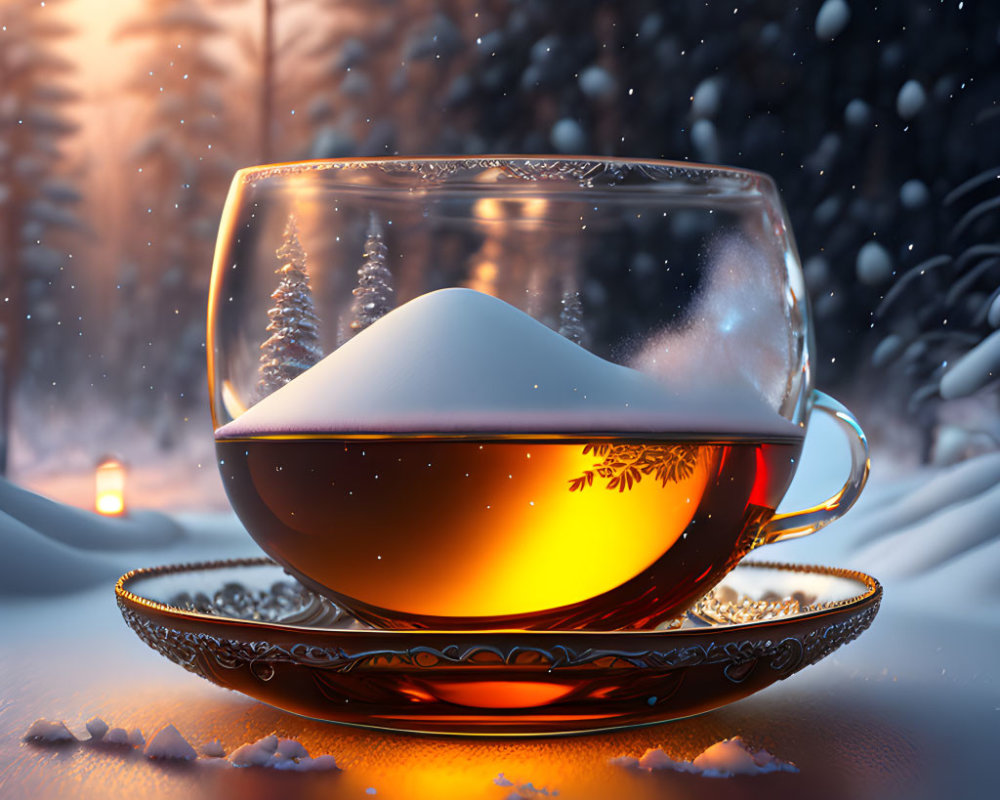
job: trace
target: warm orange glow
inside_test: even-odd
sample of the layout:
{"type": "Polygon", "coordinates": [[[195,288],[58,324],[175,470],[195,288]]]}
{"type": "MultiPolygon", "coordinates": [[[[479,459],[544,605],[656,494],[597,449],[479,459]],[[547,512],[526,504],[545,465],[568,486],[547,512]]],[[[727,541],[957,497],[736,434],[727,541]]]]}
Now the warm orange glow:
{"type": "Polygon", "coordinates": [[[496,286],[496,282],[499,272],[497,266],[493,261],[483,260],[474,267],[471,278],[466,284],[468,287],[480,292],[494,296],[497,296],[496,286]]]}
{"type": "MultiPolygon", "coordinates": [[[[477,573],[517,576],[515,596],[511,597],[511,580],[482,583],[475,599],[474,613],[488,615],[508,606],[520,613],[567,605],[604,593],[634,577],[658,560],[685,531],[699,505],[709,479],[709,458],[703,459],[688,478],[663,485],[647,478],[624,493],[601,488],[572,492],[568,488],[568,479],[594,467],[595,458],[584,454],[581,446],[560,447],[526,447],[520,464],[512,464],[510,486],[505,486],[505,502],[496,507],[497,523],[507,534],[495,537],[496,548],[484,550],[483,560],[493,565],[493,574],[484,562],[477,573]]],[[[449,601],[455,605],[464,601],[457,591],[449,601]]]]}
{"type": "Polygon", "coordinates": [[[126,469],[124,463],[117,459],[108,457],[103,459],[98,463],[95,473],[95,508],[98,513],[107,516],[119,516],[124,514],[125,510],[124,494],[126,469]]]}
{"type": "Polygon", "coordinates": [[[441,682],[436,685],[435,691],[440,698],[458,705],[486,708],[528,708],[547,705],[568,696],[576,686],[571,681],[565,685],[550,683],[522,681],[466,681],[450,683],[441,682]]]}
{"type": "Polygon", "coordinates": [[[548,201],[541,197],[534,197],[510,199],[501,199],[490,197],[483,197],[475,202],[473,209],[473,216],[487,223],[501,222],[507,224],[521,222],[534,224],[543,221],[548,209],[548,201]]]}
{"type": "Polygon", "coordinates": [[[110,516],[120,515],[124,509],[124,504],[123,499],[119,494],[111,493],[106,493],[97,495],[96,508],[99,513],[110,516]]]}
{"type": "Polygon", "coordinates": [[[500,201],[494,198],[489,197],[485,197],[476,201],[473,209],[473,213],[478,219],[493,221],[502,219],[504,215],[500,201]]]}
{"type": "Polygon", "coordinates": [[[522,204],[522,213],[525,218],[538,220],[542,220],[545,216],[548,209],[548,203],[543,197],[535,197],[524,200],[522,204]]]}

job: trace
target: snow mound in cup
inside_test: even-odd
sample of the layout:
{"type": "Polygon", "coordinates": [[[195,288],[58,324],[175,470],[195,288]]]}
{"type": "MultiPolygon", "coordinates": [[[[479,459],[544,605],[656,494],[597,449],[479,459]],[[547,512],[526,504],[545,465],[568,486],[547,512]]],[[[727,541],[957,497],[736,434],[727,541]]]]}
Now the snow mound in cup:
{"type": "Polygon", "coordinates": [[[424,294],[387,314],[327,357],[217,431],[218,438],[303,433],[631,433],[680,432],[729,434],[750,432],[778,436],[800,435],[798,427],[776,414],[750,386],[675,386],[592,354],[506,302],[469,289],[451,288],[424,294]]]}

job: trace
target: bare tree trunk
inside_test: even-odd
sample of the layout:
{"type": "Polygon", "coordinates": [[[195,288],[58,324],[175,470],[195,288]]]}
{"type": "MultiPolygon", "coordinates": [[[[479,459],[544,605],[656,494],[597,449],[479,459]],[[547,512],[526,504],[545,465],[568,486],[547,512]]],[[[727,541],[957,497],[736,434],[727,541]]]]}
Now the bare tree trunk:
{"type": "Polygon", "coordinates": [[[272,137],[274,94],[275,84],[274,19],[275,15],[274,0],[262,0],[263,7],[261,61],[261,93],[259,129],[261,163],[269,163],[272,159],[272,137]]]}
{"type": "Polygon", "coordinates": [[[21,219],[18,212],[21,206],[18,198],[13,198],[13,202],[8,202],[8,211],[5,215],[0,250],[0,349],[0,475],[6,475],[8,467],[10,433],[11,429],[13,395],[20,369],[24,312],[21,265],[19,259],[21,219]]]}
{"type": "MultiPolygon", "coordinates": [[[[10,426],[8,409],[10,401],[7,390],[8,380],[6,373],[6,355],[0,350],[0,359],[4,359],[0,364],[0,476],[6,475],[9,449],[8,441],[10,426]]],[[[2,336],[2,329],[0,329],[0,336],[2,336]]]]}

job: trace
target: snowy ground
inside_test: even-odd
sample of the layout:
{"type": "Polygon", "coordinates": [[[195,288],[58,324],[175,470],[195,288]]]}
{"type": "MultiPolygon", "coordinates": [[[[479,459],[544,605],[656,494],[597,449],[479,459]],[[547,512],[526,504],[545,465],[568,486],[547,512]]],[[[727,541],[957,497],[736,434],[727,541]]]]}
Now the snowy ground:
{"type": "MultiPolygon", "coordinates": [[[[871,485],[849,516],[813,537],[760,550],[757,559],[855,566],[876,575],[887,587],[881,614],[866,635],[819,664],[747,700],[695,719],[607,735],[522,741],[454,740],[361,731],[300,719],[213,686],[175,667],[141,644],[120,620],[111,588],[118,573],[136,566],[254,554],[255,547],[234,519],[227,514],[137,515],[131,522],[106,523],[0,484],[0,531],[5,543],[0,582],[0,798],[103,798],[112,792],[139,798],[183,798],[285,794],[337,797],[460,797],[505,798],[511,792],[493,781],[501,772],[519,786],[550,787],[566,798],[650,798],[701,793],[713,797],[793,796],[870,798],[981,797],[993,783],[996,743],[1000,737],[1000,501],[1000,456],[990,455],[954,467],[901,474],[875,458],[871,485]],[[333,753],[344,772],[297,774],[165,765],[95,747],[45,748],[20,742],[25,729],[38,717],[62,719],[81,737],[85,721],[96,715],[113,725],[150,733],[171,722],[197,747],[219,739],[227,751],[273,732],[300,740],[312,752],[333,753]],[[798,766],[800,772],[711,781],[690,774],[625,770],[609,760],[661,747],[671,758],[690,760],[714,742],[736,736],[798,766]],[[82,548],[85,535],[100,547],[82,548]]],[[[784,504],[788,510],[817,502],[831,492],[847,469],[839,434],[815,420],[798,477],[784,504]]]]}

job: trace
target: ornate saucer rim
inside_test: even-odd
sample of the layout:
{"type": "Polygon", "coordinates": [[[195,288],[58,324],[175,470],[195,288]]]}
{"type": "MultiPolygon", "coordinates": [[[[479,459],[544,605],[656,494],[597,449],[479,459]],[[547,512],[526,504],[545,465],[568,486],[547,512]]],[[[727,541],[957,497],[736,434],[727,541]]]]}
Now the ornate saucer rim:
{"type": "MultiPolygon", "coordinates": [[[[676,637],[693,634],[694,630],[689,628],[638,630],[524,630],[512,631],[478,630],[457,631],[443,630],[401,630],[330,628],[227,617],[177,607],[146,598],[130,590],[129,586],[139,580],[183,573],[250,567],[280,566],[267,557],[244,558],[174,564],[132,569],[121,576],[115,585],[117,603],[144,612],[152,611],[176,620],[197,621],[212,625],[222,622],[251,627],[255,630],[314,634],[327,632],[364,639],[376,635],[419,639],[443,634],[460,638],[480,638],[485,634],[502,634],[543,640],[553,636],[586,638],[595,636],[620,638],[653,637],[676,637]]],[[[799,611],[786,615],[751,622],[711,623],[699,630],[725,631],[777,627],[822,616],[873,602],[880,603],[883,589],[879,581],[866,573],[846,568],[748,560],[740,563],[734,570],[758,569],[851,579],[864,588],[858,594],[844,599],[810,605],[799,611]]]]}

